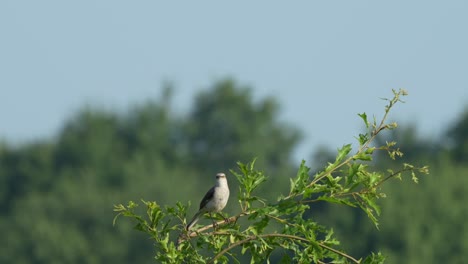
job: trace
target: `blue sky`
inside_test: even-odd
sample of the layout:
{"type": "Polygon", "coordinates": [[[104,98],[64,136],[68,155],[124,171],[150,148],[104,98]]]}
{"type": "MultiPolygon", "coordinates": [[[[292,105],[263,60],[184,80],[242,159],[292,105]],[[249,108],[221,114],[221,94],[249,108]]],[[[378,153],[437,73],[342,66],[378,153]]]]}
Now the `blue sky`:
{"type": "Polygon", "coordinates": [[[64,121],[85,104],[99,105],[111,109],[121,110],[131,105],[159,95],[162,82],[170,79],[176,86],[175,105],[181,113],[189,109],[193,95],[223,77],[233,77],[241,83],[253,87],[256,98],[272,95],[278,98],[282,108],[282,119],[302,129],[306,137],[296,156],[307,159],[314,148],[322,144],[335,148],[353,141],[362,124],[356,114],[364,111],[371,115],[381,115],[385,103],[378,98],[391,96],[391,89],[406,88],[409,93],[405,104],[397,107],[390,117],[403,125],[414,121],[422,134],[429,137],[437,137],[468,106],[468,1],[302,1],[275,3],[271,1],[238,1],[225,4],[218,1],[194,1],[182,4],[170,1],[1,1],[0,7],[0,138],[12,142],[22,142],[51,137],[58,132],[64,121]]]}

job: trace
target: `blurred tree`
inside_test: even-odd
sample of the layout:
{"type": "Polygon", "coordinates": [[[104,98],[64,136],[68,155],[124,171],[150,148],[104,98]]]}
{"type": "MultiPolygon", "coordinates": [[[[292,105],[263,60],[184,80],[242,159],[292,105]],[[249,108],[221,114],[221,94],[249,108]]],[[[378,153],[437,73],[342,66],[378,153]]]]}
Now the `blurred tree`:
{"type": "Polygon", "coordinates": [[[391,195],[382,201],[383,205],[386,209],[382,216],[382,228],[376,237],[375,243],[381,246],[389,257],[390,263],[465,263],[468,258],[468,227],[466,221],[468,217],[468,208],[466,204],[468,197],[468,176],[468,167],[454,162],[441,155],[431,162],[431,176],[421,179],[419,186],[411,186],[406,184],[402,186],[392,183],[387,185],[385,189],[391,195]]]}
{"type": "Polygon", "coordinates": [[[52,159],[53,153],[53,145],[46,142],[41,143],[32,143],[15,149],[4,145],[0,151],[0,180],[1,184],[0,199],[0,213],[8,213],[12,205],[10,202],[27,194],[32,191],[39,190],[44,192],[49,190],[53,180],[51,175],[53,170],[53,163],[52,159]]]}
{"type": "MultiPolygon", "coordinates": [[[[185,202],[205,192],[205,184],[199,184],[220,170],[226,171],[235,167],[238,160],[246,160],[256,156],[278,175],[290,169],[291,153],[299,138],[297,130],[278,121],[278,105],[270,98],[254,103],[249,89],[237,86],[231,79],[217,83],[207,91],[199,94],[189,116],[174,116],[171,111],[171,86],[165,86],[160,100],[149,100],[133,107],[127,113],[108,111],[93,107],[86,107],[68,120],[56,138],[49,142],[43,141],[18,147],[10,147],[4,143],[0,146],[0,230],[4,238],[0,243],[0,263],[151,263],[152,248],[140,235],[131,231],[131,226],[124,224],[112,228],[112,204],[132,200],[156,200],[167,203],[179,200],[185,202]],[[172,191],[175,183],[181,187],[178,192],[172,191]]],[[[192,207],[195,211],[198,198],[192,207]]]]}
{"type": "MultiPolygon", "coordinates": [[[[378,145],[383,143],[393,141],[398,142],[398,146],[404,154],[403,159],[409,162],[425,163],[425,161],[434,159],[441,151],[441,146],[437,141],[430,139],[421,136],[417,128],[414,124],[402,124],[398,129],[389,131],[386,133],[382,134],[382,136],[377,138],[378,145]]],[[[379,157],[387,155],[385,152],[379,152],[380,156],[379,157]]],[[[377,161],[381,163],[383,161],[379,158],[377,161]]],[[[382,168],[385,164],[381,164],[382,168]]]]}
{"type": "Polygon", "coordinates": [[[235,167],[236,161],[243,160],[247,161],[257,157],[258,166],[265,168],[273,175],[279,175],[283,168],[290,168],[292,151],[300,139],[300,133],[296,128],[278,121],[279,107],[276,101],[272,98],[267,98],[254,104],[251,93],[251,89],[237,85],[233,80],[223,80],[214,84],[213,88],[205,92],[200,93],[196,98],[194,107],[187,120],[186,127],[188,132],[189,148],[192,165],[201,168],[205,171],[213,171],[224,170],[235,167]]]}
{"type": "Polygon", "coordinates": [[[466,163],[468,162],[468,108],[461,116],[459,120],[457,120],[447,132],[448,142],[449,147],[448,148],[451,152],[453,157],[457,162],[466,163]]]}
{"type": "MultiPolygon", "coordinates": [[[[366,215],[359,211],[344,209],[338,205],[330,206],[326,204],[311,209],[311,217],[315,217],[324,223],[332,223],[338,238],[342,238],[343,245],[349,245],[346,249],[356,255],[361,255],[379,249],[388,257],[388,263],[465,263],[468,258],[468,236],[466,220],[468,216],[468,210],[466,206],[468,187],[468,167],[466,163],[459,163],[459,148],[453,148],[454,153],[448,153],[441,147],[446,140],[442,138],[438,141],[426,139],[419,134],[414,126],[405,127],[395,130],[378,139],[379,144],[388,141],[397,141],[399,147],[405,155],[398,159],[418,165],[429,164],[431,172],[429,176],[421,178],[419,186],[408,184],[389,183],[383,188],[388,197],[380,202],[383,208],[380,231],[371,227],[366,215]]],[[[375,163],[382,168],[391,168],[392,164],[378,158],[375,163]]],[[[454,127],[462,127],[464,117],[457,121],[450,131],[455,131],[454,127]]],[[[453,136],[463,142],[462,128],[453,136]]],[[[456,146],[462,146],[460,141],[456,146]]]]}

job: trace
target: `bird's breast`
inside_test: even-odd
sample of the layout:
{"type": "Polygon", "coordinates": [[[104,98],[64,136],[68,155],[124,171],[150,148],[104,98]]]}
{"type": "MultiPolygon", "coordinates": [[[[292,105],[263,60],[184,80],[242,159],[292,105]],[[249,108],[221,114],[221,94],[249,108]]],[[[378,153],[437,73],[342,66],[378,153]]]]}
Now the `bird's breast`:
{"type": "Polygon", "coordinates": [[[222,210],[226,205],[229,197],[229,190],[230,189],[226,188],[217,187],[217,190],[215,190],[213,202],[213,204],[211,204],[212,208],[212,210],[217,212],[222,210]]]}

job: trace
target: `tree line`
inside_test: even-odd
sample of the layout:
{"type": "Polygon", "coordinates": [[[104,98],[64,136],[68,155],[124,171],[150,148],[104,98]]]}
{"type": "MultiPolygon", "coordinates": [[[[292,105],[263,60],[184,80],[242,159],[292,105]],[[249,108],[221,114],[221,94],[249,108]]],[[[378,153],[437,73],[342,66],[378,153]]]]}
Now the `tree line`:
{"type": "MultiPolygon", "coordinates": [[[[247,162],[257,157],[256,166],[263,169],[270,178],[269,188],[259,189],[267,197],[288,189],[282,182],[296,173],[298,166],[291,157],[303,134],[297,127],[279,121],[280,107],[274,97],[253,100],[251,89],[229,79],[216,82],[208,89],[196,95],[192,108],[184,115],[175,114],[171,101],[173,89],[164,86],[161,97],[136,105],[125,112],[114,112],[95,107],[84,108],[66,122],[56,137],[14,146],[4,141],[0,146],[0,230],[5,238],[1,240],[0,263],[153,263],[153,246],[144,235],[134,232],[132,224],[123,222],[114,227],[112,205],[130,200],[157,200],[160,204],[193,200],[190,213],[196,211],[197,198],[207,190],[204,182],[212,180],[213,172],[224,171],[235,168],[237,161],[247,162]],[[173,191],[174,183],[179,186],[178,192],[173,191]]],[[[401,160],[418,164],[430,164],[431,174],[420,179],[419,185],[391,183],[385,187],[389,197],[380,201],[383,209],[380,230],[376,229],[362,213],[335,206],[319,204],[307,212],[310,216],[334,226],[336,235],[347,249],[360,256],[379,249],[388,256],[389,263],[460,263],[467,258],[468,238],[465,221],[468,215],[467,201],[468,149],[468,115],[466,111],[447,131],[443,138],[434,140],[422,139],[415,128],[410,125],[378,140],[395,140],[406,155],[401,160]]],[[[323,148],[313,156],[325,161],[334,152],[323,148]]],[[[377,159],[377,166],[391,167],[393,163],[377,159]]],[[[226,212],[232,211],[234,205],[229,204],[226,212]]],[[[238,188],[233,181],[231,189],[238,188]]]]}

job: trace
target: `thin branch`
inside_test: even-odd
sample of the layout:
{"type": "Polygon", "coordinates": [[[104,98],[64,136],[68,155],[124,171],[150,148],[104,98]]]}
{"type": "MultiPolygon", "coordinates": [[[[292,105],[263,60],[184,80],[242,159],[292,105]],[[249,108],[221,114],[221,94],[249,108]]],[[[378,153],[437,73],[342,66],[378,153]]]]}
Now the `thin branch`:
{"type": "MultiPolygon", "coordinates": [[[[312,203],[322,201],[324,200],[316,199],[310,199],[308,200],[301,200],[300,203],[303,204],[312,203]]],[[[331,197],[333,197],[332,195],[331,197]]]]}
{"type": "MultiPolygon", "coordinates": [[[[277,237],[285,238],[294,240],[298,240],[303,242],[310,243],[310,241],[305,238],[297,236],[284,234],[263,234],[265,235],[251,236],[250,236],[245,239],[239,241],[230,245],[221,251],[212,258],[208,263],[214,263],[214,261],[232,249],[238,246],[258,238],[277,237]]],[[[321,247],[332,252],[348,259],[358,264],[360,263],[360,260],[358,260],[349,255],[345,254],[345,253],[328,246],[323,243],[318,242],[317,244],[321,247]]]]}
{"type": "Polygon", "coordinates": [[[393,173],[389,175],[385,178],[376,184],[373,188],[379,187],[381,185],[386,181],[393,177],[394,177],[399,174],[409,171],[414,170],[413,168],[404,168],[399,171],[393,173]]]}
{"type": "Polygon", "coordinates": [[[255,239],[257,237],[255,236],[251,236],[243,240],[241,240],[237,242],[230,245],[221,251],[211,259],[208,263],[214,263],[214,261],[220,257],[233,248],[234,248],[245,243],[255,239]]]}
{"type": "Polygon", "coordinates": [[[287,220],[280,218],[269,214],[265,214],[269,217],[279,222],[279,223],[291,225],[293,225],[289,223],[288,221],[287,223],[287,220]]]}
{"type": "Polygon", "coordinates": [[[320,243],[319,244],[320,246],[339,255],[340,255],[351,260],[355,263],[360,263],[360,260],[358,260],[349,255],[346,254],[340,251],[325,245],[326,244],[320,243]]]}

